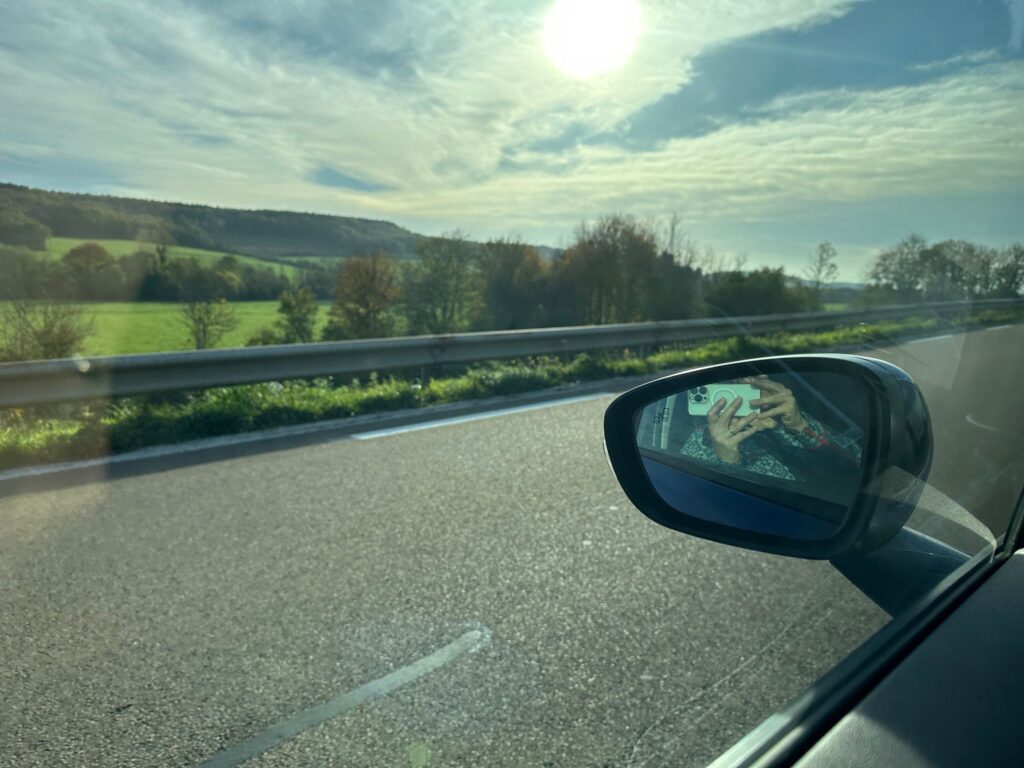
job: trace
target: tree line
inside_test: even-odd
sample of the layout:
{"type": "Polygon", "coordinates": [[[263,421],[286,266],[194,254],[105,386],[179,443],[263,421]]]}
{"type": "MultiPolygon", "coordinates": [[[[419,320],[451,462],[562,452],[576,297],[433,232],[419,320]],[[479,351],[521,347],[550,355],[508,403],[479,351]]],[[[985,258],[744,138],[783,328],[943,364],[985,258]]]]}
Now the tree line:
{"type": "Polygon", "coordinates": [[[166,246],[158,245],[152,250],[141,249],[117,259],[98,243],[86,242],[74,247],[57,260],[38,255],[24,248],[0,246],[0,258],[5,278],[0,284],[0,299],[55,299],[89,301],[152,301],[273,300],[292,285],[284,273],[271,268],[255,267],[227,254],[208,267],[191,257],[168,257],[166,246]]]}
{"type": "Polygon", "coordinates": [[[991,247],[962,240],[947,240],[931,244],[920,235],[912,234],[895,245],[880,252],[869,267],[869,284],[858,299],[860,304],[913,303],[919,301],[945,301],[1019,297],[1024,291],[1024,244],[1016,243],[1000,248],[991,247]]]}
{"type": "MultiPolygon", "coordinates": [[[[660,235],[654,225],[623,215],[611,215],[579,226],[573,244],[549,261],[533,246],[511,238],[475,243],[457,231],[418,242],[415,261],[403,262],[384,252],[345,260],[334,280],[333,300],[320,339],[331,340],[594,324],[685,319],[710,314],[728,316],[802,311],[818,307],[821,298],[804,286],[788,280],[782,268],[746,270],[708,248],[696,249],[688,242],[677,243],[660,235]]],[[[311,321],[294,322],[303,312],[314,318],[316,309],[312,292],[301,287],[283,294],[279,311],[284,319],[252,340],[252,344],[314,340],[311,321]],[[296,336],[295,328],[308,329],[296,336]]]]}
{"type": "MultiPolygon", "coordinates": [[[[182,302],[181,318],[196,349],[215,346],[236,326],[231,301],[278,299],[277,320],[248,340],[252,345],[577,325],[675,320],[696,317],[789,313],[819,309],[839,296],[860,305],[1018,296],[1024,293],[1024,245],[995,248],[954,239],[931,244],[914,234],[876,255],[868,269],[868,285],[862,290],[831,287],[838,274],[838,253],[825,241],[807,259],[801,280],[788,277],[782,268],[746,269],[745,258],[721,254],[682,235],[675,217],[665,227],[617,213],[579,226],[571,245],[548,260],[534,246],[509,238],[476,243],[458,231],[416,241],[414,261],[403,260],[384,250],[347,259],[336,269],[303,270],[296,282],[270,269],[255,268],[227,255],[209,267],[193,259],[168,258],[163,246],[116,259],[94,242],[77,246],[56,262],[38,258],[20,248],[0,247],[6,280],[0,283],[0,298],[58,298],[84,300],[153,300],[182,302]],[[325,325],[318,324],[319,299],[331,298],[325,325]]],[[[22,301],[17,317],[9,307],[0,326],[23,328],[40,339],[57,339],[50,347],[0,340],[0,356],[26,355],[63,356],[77,352],[85,333],[71,310],[57,312],[22,301]],[[61,333],[48,333],[47,324],[60,326],[61,333]]]]}

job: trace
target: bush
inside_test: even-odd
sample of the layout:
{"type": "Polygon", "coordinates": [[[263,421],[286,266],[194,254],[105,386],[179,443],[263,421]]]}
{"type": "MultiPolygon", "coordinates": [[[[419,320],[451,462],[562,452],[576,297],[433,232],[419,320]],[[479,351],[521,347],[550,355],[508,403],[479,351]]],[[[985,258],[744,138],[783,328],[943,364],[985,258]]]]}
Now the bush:
{"type": "MultiPolygon", "coordinates": [[[[564,384],[646,374],[772,354],[801,353],[865,343],[884,343],[898,336],[933,331],[941,326],[936,317],[919,318],[806,333],[776,334],[760,337],[731,337],[662,350],[643,358],[633,354],[579,354],[568,360],[550,357],[487,363],[433,380],[424,388],[411,379],[370,377],[366,382],[355,381],[340,386],[328,379],[247,385],[165,396],[119,398],[105,407],[67,405],[45,410],[13,410],[0,414],[0,469],[105,455],[147,446],[344,417],[533,391],[564,384]]],[[[959,318],[958,323],[968,327],[999,324],[1021,319],[1020,310],[985,310],[959,318]]]]}

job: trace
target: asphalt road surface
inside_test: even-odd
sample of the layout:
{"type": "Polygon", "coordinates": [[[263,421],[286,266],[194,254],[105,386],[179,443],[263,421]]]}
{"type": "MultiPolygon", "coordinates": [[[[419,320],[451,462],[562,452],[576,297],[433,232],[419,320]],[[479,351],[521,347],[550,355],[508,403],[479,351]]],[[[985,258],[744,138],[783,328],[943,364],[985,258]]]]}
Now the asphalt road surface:
{"type": "MultiPolygon", "coordinates": [[[[879,629],[887,618],[828,565],[746,552],[672,533],[649,522],[629,505],[607,467],[600,442],[604,398],[360,440],[348,439],[0,501],[0,766],[184,766],[237,764],[252,738],[289,724],[299,733],[246,762],[245,766],[648,766],[705,764],[879,629]]],[[[1024,333],[1018,326],[904,345],[896,350],[869,351],[910,369],[927,393],[936,421],[937,453],[932,483],[996,525],[1007,520],[1009,487],[1020,481],[1019,449],[999,429],[1020,426],[1005,410],[1017,397],[1006,389],[1020,379],[1024,333]]]]}

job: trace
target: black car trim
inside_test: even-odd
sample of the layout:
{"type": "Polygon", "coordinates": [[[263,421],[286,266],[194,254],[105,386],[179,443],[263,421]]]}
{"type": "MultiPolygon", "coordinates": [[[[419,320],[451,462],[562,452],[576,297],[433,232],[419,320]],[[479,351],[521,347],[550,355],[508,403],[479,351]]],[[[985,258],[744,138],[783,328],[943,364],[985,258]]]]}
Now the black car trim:
{"type": "Polygon", "coordinates": [[[1024,547],[1024,489],[1022,489],[1007,535],[993,549],[978,554],[960,571],[949,576],[938,584],[901,617],[892,621],[782,709],[764,721],[711,764],[710,768],[780,768],[794,764],[829,730],[854,708],[940,624],[944,621],[1018,549],[1024,547]]]}

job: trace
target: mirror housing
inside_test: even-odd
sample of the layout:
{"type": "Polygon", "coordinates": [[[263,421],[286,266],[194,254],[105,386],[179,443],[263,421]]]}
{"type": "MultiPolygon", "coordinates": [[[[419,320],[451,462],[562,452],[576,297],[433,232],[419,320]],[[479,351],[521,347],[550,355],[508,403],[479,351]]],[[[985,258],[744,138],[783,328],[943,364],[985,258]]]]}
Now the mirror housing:
{"type": "MultiPolygon", "coordinates": [[[[621,395],[607,409],[604,422],[606,452],[612,469],[631,502],[653,521],[678,531],[743,548],[809,559],[831,559],[842,556],[867,554],[893,538],[910,518],[932,462],[932,422],[922,395],[908,374],[888,362],[859,356],[830,354],[771,357],[710,366],[675,374],[644,384],[621,395]],[[720,417],[694,406],[695,392],[716,392],[715,387],[730,386],[742,392],[742,382],[764,387],[783,381],[818,400],[824,409],[844,419],[855,439],[842,439],[848,454],[841,483],[830,481],[826,472],[813,492],[796,482],[784,482],[749,471],[735,471],[720,460],[695,461],[675,448],[658,452],[649,450],[651,429],[657,430],[687,403],[686,417],[709,433],[702,420],[720,417]],[[845,418],[844,410],[857,416],[845,418]],[[820,386],[832,381],[837,387],[820,386]]],[[[737,419],[744,411],[732,408],[732,423],[751,430],[748,422],[761,418],[754,407],[744,422],[737,419]]],[[[657,446],[669,444],[663,436],[657,446]]]]}

